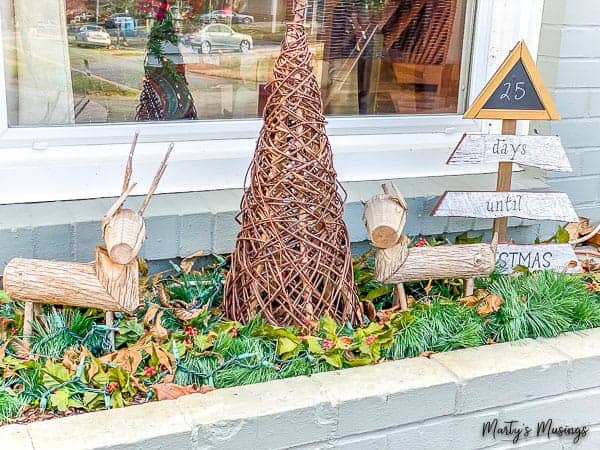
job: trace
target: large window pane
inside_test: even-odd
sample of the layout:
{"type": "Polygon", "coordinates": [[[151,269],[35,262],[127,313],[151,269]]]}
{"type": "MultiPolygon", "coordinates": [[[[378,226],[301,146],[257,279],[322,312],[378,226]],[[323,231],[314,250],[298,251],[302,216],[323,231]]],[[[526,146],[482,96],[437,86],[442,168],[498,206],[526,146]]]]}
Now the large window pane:
{"type": "MultiPolygon", "coordinates": [[[[129,122],[154,116],[139,113],[140,96],[145,83],[152,85],[157,94],[144,99],[168,112],[163,119],[219,119],[259,117],[268,95],[267,84],[291,10],[291,0],[211,0],[169,1],[174,40],[159,47],[158,53],[149,39],[159,10],[160,0],[36,0],[34,8],[19,0],[4,0],[0,8],[10,126],[129,122]],[[155,54],[164,55],[164,61],[156,60],[155,54]]],[[[459,112],[459,80],[467,0],[309,0],[306,13],[306,29],[314,54],[313,63],[322,91],[326,114],[333,115],[448,113],[459,112]]]]}

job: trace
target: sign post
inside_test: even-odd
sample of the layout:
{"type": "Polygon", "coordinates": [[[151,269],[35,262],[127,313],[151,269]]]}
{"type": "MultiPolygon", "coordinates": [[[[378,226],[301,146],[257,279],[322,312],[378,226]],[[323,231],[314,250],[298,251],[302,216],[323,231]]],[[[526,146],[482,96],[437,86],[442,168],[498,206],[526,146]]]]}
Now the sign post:
{"type": "MultiPolygon", "coordinates": [[[[513,162],[547,170],[572,171],[559,137],[547,136],[516,136],[517,120],[560,120],[558,111],[545,86],[525,43],[521,41],[515,46],[465,114],[464,118],[477,119],[502,119],[502,135],[464,135],[446,163],[450,164],[498,162],[496,192],[445,192],[432,212],[432,216],[480,217],[494,219],[493,232],[501,244],[507,243],[507,223],[509,217],[575,222],[579,219],[567,195],[558,193],[511,192],[513,162]]],[[[577,259],[571,246],[567,244],[558,244],[551,247],[546,245],[530,246],[498,247],[496,258],[505,273],[510,273],[515,265],[524,265],[531,270],[550,269],[558,270],[575,269],[577,259]]]]}

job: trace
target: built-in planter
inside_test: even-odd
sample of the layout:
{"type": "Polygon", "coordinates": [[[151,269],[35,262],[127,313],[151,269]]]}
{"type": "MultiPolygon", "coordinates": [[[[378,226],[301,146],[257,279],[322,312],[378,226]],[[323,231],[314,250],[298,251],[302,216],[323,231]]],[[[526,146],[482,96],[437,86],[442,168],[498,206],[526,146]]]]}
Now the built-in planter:
{"type": "Polygon", "coordinates": [[[365,449],[474,449],[479,448],[600,449],[600,328],[583,332],[569,333],[550,339],[527,340],[435,354],[429,359],[422,357],[345,370],[227,389],[120,409],[92,413],[30,424],[0,427],[0,446],[1,450],[158,449],[180,450],[195,449],[346,448],[365,449]],[[552,427],[580,427],[561,438],[544,433],[537,437],[538,423],[552,419],[552,427]],[[513,429],[524,429],[516,444],[498,431],[505,426],[505,421],[514,421],[513,429]],[[496,418],[498,422],[495,439],[491,431],[496,418]],[[490,433],[482,437],[484,426],[488,421],[490,433]],[[525,425],[531,429],[529,437],[525,437],[525,425]],[[575,444],[577,432],[582,434],[575,444]]]}

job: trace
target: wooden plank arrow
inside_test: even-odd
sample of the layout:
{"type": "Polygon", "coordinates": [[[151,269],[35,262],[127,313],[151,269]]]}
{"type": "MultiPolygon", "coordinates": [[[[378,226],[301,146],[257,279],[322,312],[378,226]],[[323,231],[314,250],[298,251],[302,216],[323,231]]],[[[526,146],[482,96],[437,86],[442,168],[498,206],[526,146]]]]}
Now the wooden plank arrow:
{"type": "Polygon", "coordinates": [[[449,158],[446,164],[471,164],[501,162],[513,162],[528,166],[536,167],[552,171],[571,172],[572,169],[559,136],[533,136],[499,135],[465,134],[449,158]]]}
{"type": "Polygon", "coordinates": [[[553,270],[557,272],[581,272],[581,267],[572,246],[568,244],[514,245],[512,244],[498,244],[496,252],[496,265],[500,273],[507,274],[511,273],[516,265],[526,266],[530,271],[547,270],[553,270]]]}
{"type": "Polygon", "coordinates": [[[446,191],[441,197],[431,213],[432,216],[460,217],[489,218],[493,219],[503,217],[517,217],[527,219],[564,221],[569,222],[578,222],[578,217],[567,194],[555,192],[541,192],[519,191],[502,192],[486,191],[468,191],[464,192],[452,191],[446,191]]]}

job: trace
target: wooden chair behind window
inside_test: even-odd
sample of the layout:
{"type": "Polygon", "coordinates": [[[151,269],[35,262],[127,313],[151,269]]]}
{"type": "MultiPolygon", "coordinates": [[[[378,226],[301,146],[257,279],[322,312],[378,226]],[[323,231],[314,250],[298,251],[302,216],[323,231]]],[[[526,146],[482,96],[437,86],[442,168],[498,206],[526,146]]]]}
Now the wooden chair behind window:
{"type": "MultiPolygon", "coordinates": [[[[398,2],[390,2],[383,10],[383,43],[384,53],[392,65],[397,84],[408,85],[434,85],[437,99],[442,104],[432,105],[436,109],[446,106],[442,103],[449,101],[455,104],[458,92],[459,65],[457,61],[448,61],[449,45],[451,40],[458,0],[402,0],[398,2]]],[[[404,95],[396,92],[395,97],[404,95]]]]}

